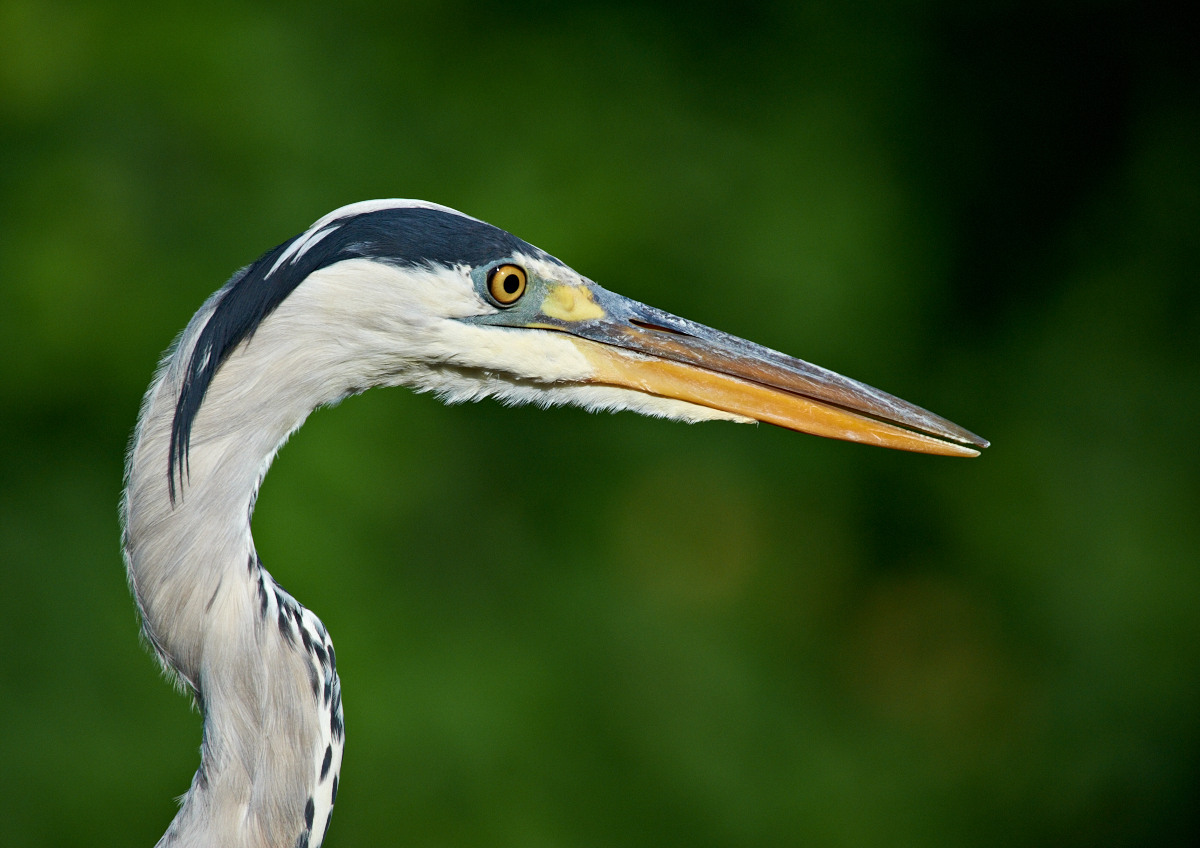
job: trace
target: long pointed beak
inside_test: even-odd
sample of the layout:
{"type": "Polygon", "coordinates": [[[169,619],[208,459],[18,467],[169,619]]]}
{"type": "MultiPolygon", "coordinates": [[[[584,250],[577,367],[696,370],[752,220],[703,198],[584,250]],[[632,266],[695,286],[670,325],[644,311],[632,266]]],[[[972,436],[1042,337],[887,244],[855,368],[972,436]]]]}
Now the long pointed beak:
{"type": "Polygon", "coordinates": [[[596,370],[590,382],[629,388],[659,396],[673,398],[811,434],[916,452],[952,456],[975,456],[990,443],[962,427],[906,401],[823,368],[617,295],[592,284],[585,288],[570,286],[553,289],[542,305],[537,326],[565,331],[596,370]]]}

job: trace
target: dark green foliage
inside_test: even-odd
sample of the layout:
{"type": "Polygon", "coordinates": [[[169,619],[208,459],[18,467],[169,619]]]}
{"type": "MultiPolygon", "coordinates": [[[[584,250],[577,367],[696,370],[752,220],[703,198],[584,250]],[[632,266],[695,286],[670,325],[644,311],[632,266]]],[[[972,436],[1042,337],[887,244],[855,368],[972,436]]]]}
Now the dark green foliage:
{"type": "Polygon", "coordinates": [[[934,410],[993,440],[984,457],[967,462],[889,453],[774,430],[480,405],[448,409],[403,391],[373,392],[315,416],[282,453],[260,499],[255,532],[265,565],[330,627],[345,683],[348,746],[329,846],[1187,845],[1200,825],[1200,557],[1200,345],[1200,75],[1193,31],[1147,4],[776,4],[461,4],[413,4],[0,3],[0,616],[8,641],[0,663],[0,792],[5,846],[153,845],[195,769],[201,725],[142,650],[120,563],[116,514],[124,445],[157,357],[208,294],[242,266],[340,204],[376,196],[426,197],[507,228],[616,291],[833,368],[934,410]]]}

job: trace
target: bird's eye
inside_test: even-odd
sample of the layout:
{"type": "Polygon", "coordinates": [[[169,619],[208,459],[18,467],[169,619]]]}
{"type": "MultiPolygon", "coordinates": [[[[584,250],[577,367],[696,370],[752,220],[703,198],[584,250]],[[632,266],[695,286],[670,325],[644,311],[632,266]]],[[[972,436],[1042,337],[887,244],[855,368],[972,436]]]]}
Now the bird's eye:
{"type": "Polygon", "coordinates": [[[489,275],[487,285],[489,294],[500,306],[509,306],[513,304],[524,294],[527,283],[527,276],[525,270],[513,264],[503,264],[492,270],[489,275]]]}

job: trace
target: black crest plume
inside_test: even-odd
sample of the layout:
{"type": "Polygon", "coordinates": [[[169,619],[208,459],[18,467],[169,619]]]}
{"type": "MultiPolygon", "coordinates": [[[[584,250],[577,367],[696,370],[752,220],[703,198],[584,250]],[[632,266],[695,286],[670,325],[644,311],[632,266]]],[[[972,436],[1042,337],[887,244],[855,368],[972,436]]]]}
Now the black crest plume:
{"type": "Polygon", "coordinates": [[[302,281],[315,272],[343,260],[366,257],[404,267],[432,265],[472,267],[519,254],[557,260],[506,231],[460,214],[421,207],[403,207],[373,211],[332,221],[315,233],[308,231],[278,245],[232,277],[217,295],[218,301],[196,341],[183,375],[172,424],[169,452],[168,485],[172,504],[176,499],[176,475],[181,484],[186,477],[191,429],[211,381],[228,356],[242,341],[251,338],[259,325],[302,281]],[[280,258],[302,238],[312,243],[280,263],[280,258]]]}

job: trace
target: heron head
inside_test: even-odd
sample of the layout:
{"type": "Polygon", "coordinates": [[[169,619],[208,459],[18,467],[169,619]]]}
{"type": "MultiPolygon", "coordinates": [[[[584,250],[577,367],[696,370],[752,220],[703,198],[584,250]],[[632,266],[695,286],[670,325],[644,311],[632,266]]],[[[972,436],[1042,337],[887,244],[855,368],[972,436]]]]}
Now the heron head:
{"type": "Polygon", "coordinates": [[[493,396],[507,402],[570,403],[593,409],[626,409],[683,420],[722,419],[762,421],[817,435],[927,453],[974,457],[988,442],[957,425],[901,399],[819,367],[608,291],[543,251],[505,231],[445,207],[419,201],[385,200],[354,204],[332,212],[235,275],[198,315],[181,340],[185,360],[171,440],[172,461],[183,468],[191,424],[218,369],[241,344],[259,334],[274,334],[278,374],[314,385],[308,398],[314,406],[375,384],[404,384],[454,401],[493,396]]]}

